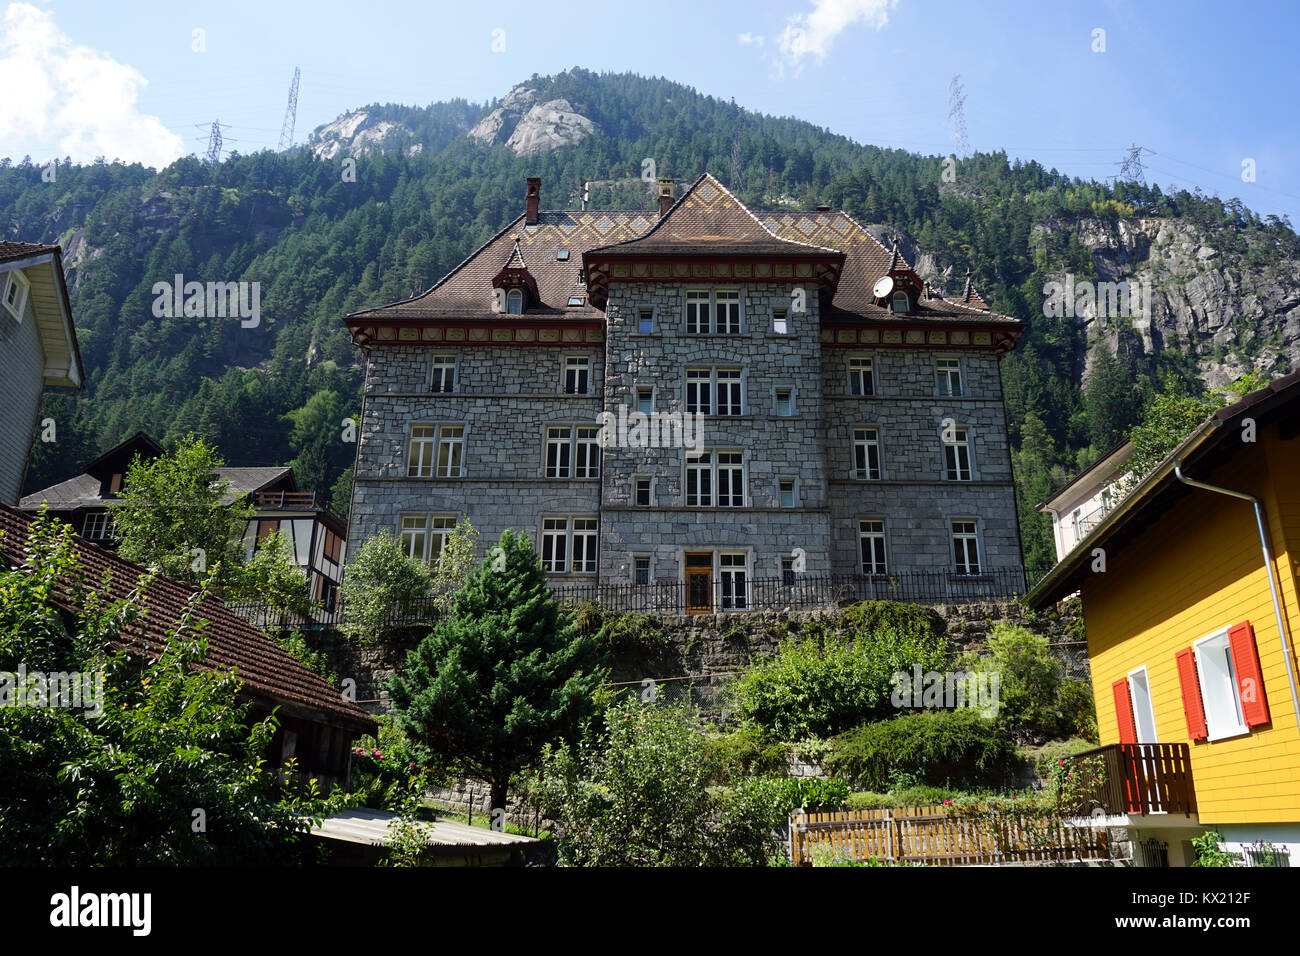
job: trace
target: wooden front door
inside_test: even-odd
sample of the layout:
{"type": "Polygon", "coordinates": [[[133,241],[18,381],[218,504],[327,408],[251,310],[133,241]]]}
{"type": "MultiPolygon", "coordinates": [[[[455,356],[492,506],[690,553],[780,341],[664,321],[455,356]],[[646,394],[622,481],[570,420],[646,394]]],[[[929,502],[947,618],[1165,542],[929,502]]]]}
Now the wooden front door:
{"type": "Polygon", "coordinates": [[[712,552],[690,553],[685,554],[686,598],[686,614],[703,614],[712,612],[712,579],[713,561],[712,552]]]}

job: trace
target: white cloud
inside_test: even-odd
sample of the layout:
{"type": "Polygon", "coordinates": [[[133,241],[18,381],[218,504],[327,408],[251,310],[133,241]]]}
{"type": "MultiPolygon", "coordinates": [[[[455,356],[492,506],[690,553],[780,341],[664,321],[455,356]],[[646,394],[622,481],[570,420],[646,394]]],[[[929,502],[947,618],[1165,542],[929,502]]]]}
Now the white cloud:
{"type": "Polygon", "coordinates": [[[83,163],[99,156],[161,167],[184,154],[184,140],[166,128],[158,118],[140,113],[137,104],[139,92],[149,82],[139,71],[105,54],[75,42],[55,25],[53,15],[27,3],[15,2],[6,7],[0,27],[0,128],[0,153],[16,160],[29,153],[36,162],[68,156],[83,163]]]}
{"type": "Polygon", "coordinates": [[[785,29],[775,41],[781,57],[773,64],[781,75],[788,64],[797,76],[802,70],[806,56],[814,56],[820,61],[826,58],[834,41],[844,30],[857,23],[861,22],[878,31],[888,23],[888,10],[897,5],[897,0],[812,0],[812,11],[794,15],[788,18],[785,29]]]}
{"type": "Polygon", "coordinates": [[[738,40],[741,45],[753,45],[762,46],[766,40],[763,36],[746,32],[737,35],[738,40]]]}

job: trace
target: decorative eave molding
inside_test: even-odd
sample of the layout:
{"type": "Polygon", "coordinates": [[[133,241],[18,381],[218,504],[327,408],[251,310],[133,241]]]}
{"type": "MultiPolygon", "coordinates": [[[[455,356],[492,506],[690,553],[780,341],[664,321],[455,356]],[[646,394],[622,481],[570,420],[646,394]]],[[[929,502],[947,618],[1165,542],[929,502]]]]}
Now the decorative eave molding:
{"type": "Polygon", "coordinates": [[[493,346],[506,345],[546,347],[601,346],[605,340],[604,324],[600,318],[556,321],[542,317],[518,319],[483,319],[351,320],[347,322],[354,343],[364,349],[374,345],[409,345],[435,347],[451,344],[493,346]]]}
{"type": "Polygon", "coordinates": [[[822,326],[821,343],[823,347],[840,348],[882,347],[986,349],[1007,352],[1012,351],[1022,327],[991,327],[987,325],[943,322],[941,326],[935,322],[919,323],[904,321],[822,326]]]}

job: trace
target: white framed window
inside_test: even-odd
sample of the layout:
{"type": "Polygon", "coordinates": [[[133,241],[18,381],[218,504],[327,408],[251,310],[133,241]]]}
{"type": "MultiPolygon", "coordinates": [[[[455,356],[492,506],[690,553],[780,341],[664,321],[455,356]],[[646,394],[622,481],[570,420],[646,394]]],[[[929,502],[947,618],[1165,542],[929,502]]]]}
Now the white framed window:
{"type": "Polygon", "coordinates": [[[980,567],[978,547],[977,522],[972,519],[954,519],[951,523],[951,533],[953,548],[955,574],[976,575],[980,573],[980,567]]]}
{"type": "Polygon", "coordinates": [[[651,478],[642,476],[634,477],[634,504],[639,507],[649,507],[651,504],[651,478]]]}
{"type": "Polygon", "coordinates": [[[781,307],[774,307],[772,311],[773,313],[773,323],[772,330],[774,334],[789,334],[788,315],[788,309],[781,307]]]}
{"type": "Polygon", "coordinates": [[[724,553],[719,554],[719,569],[721,597],[721,607],[725,610],[743,610],[748,608],[748,583],[746,570],[747,558],[744,553],[724,553]]]}
{"type": "Polygon", "coordinates": [[[440,558],[448,536],[456,525],[456,515],[403,514],[400,518],[400,542],[403,552],[413,559],[435,564],[440,558]]]}
{"type": "Polygon", "coordinates": [[[713,330],[711,315],[710,294],[708,290],[687,290],[685,294],[686,298],[686,334],[710,334],[713,330]]]}
{"type": "Polygon", "coordinates": [[[777,387],[775,390],[775,415],[783,417],[788,417],[794,415],[794,391],[792,387],[777,387]]]}
{"type": "Polygon", "coordinates": [[[428,478],[433,476],[434,458],[436,447],[437,425],[412,425],[410,432],[410,438],[408,448],[408,477],[428,478]]]}
{"type": "Polygon", "coordinates": [[[597,541],[598,519],[593,517],[575,517],[572,522],[573,528],[572,535],[573,573],[595,574],[597,567],[597,541]]]}
{"type": "Polygon", "coordinates": [[[1227,627],[1192,643],[1208,737],[1212,741],[1249,733],[1244,716],[1237,675],[1227,627]]]}
{"type": "Polygon", "coordinates": [[[549,573],[595,573],[597,564],[598,518],[589,516],[565,517],[556,516],[542,518],[542,547],[541,558],[543,569],[549,573]]]}
{"type": "Polygon", "coordinates": [[[858,480],[881,480],[880,446],[878,428],[854,428],[853,437],[853,477],[858,480]]]}
{"type": "Polygon", "coordinates": [[[893,293],[891,301],[892,311],[897,314],[907,314],[910,310],[910,303],[908,295],[905,291],[900,290],[893,293]]]}
{"type": "Polygon", "coordinates": [[[780,559],[781,575],[783,586],[790,587],[795,586],[797,578],[795,568],[796,562],[796,558],[792,556],[782,556],[780,559]]]}
{"type": "Polygon", "coordinates": [[[795,478],[780,478],[778,482],[779,506],[783,508],[792,508],[796,506],[795,487],[795,478]]]}
{"type": "Polygon", "coordinates": [[[545,465],[545,476],[549,479],[566,479],[571,477],[572,430],[571,426],[548,426],[546,436],[545,465]]]}
{"type": "Polygon", "coordinates": [[[686,413],[712,415],[712,369],[688,368],[686,372],[686,413]]]}
{"type": "Polygon", "coordinates": [[[883,519],[859,519],[859,539],[860,563],[863,575],[883,575],[887,573],[885,523],[883,519]]]}
{"type": "Polygon", "coordinates": [[[650,585],[652,580],[651,573],[651,557],[647,555],[635,555],[633,562],[633,584],[639,586],[646,586],[650,585]]]}
{"type": "Polygon", "coordinates": [[[717,451],[717,504],[721,507],[743,507],[745,503],[743,461],[743,453],[737,450],[721,451],[717,451]]]}
{"type": "Polygon", "coordinates": [[[636,410],[644,414],[648,415],[653,413],[653,389],[649,387],[639,387],[636,391],[636,410]]]}
{"type": "Polygon", "coordinates": [[[438,478],[457,478],[463,476],[464,445],[464,425],[438,425],[437,469],[436,473],[438,478]]]}
{"type": "Polygon", "coordinates": [[[742,389],[742,369],[723,369],[716,369],[717,416],[739,416],[743,414],[742,389]]]}
{"type": "Polygon", "coordinates": [[[955,358],[937,358],[936,363],[936,370],[938,394],[942,396],[961,396],[963,392],[962,378],[960,360],[955,358]]]}
{"type": "Polygon", "coordinates": [[[30,282],[20,269],[15,269],[5,273],[2,296],[0,298],[6,308],[18,323],[22,321],[25,306],[30,287],[30,282]]]}
{"type": "Polygon", "coordinates": [[[92,512],[85,515],[82,535],[84,539],[92,541],[103,541],[113,537],[113,525],[112,516],[106,512],[92,512]]]}
{"type": "Polygon", "coordinates": [[[564,360],[563,389],[565,394],[589,394],[590,382],[590,358],[586,356],[566,356],[564,360]]]}
{"type": "Polygon", "coordinates": [[[431,365],[430,391],[437,393],[451,393],[455,391],[456,368],[456,356],[451,354],[437,354],[432,356],[431,365]]]}
{"type": "Polygon", "coordinates": [[[638,332],[641,334],[650,334],[654,332],[654,307],[638,307],[638,332]]]}
{"type": "Polygon", "coordinates": [[[712,451],[702,451],[700,452],[687,452],[686,457],[686,507],[712,507],[713,501],[712,451]]]}
{"type": "Polygon", "coordinates": [[[524,296],[522,289],[509,289],[506,295],[506,313],[512,315],[519,315],[523,313],[524,296]]]}
{"type": "Polygon", "coordinates": [[[559,517],[555,518],[543,518],[542,527],[542,548],[541,561],[544,570],[550,573],[565,573],[568,569],[568,518],[559,517]]]}
{"type": "Polygon", "coordinates": [[[715,292],[717,328],[718,334],[740,334],[741,330],[740,290],[720,289],[715,292]]]}
{"type": "Polygon", "coordinates": [[[971,461],[968,430],[964,428],[945,428],[942,435],[944,449],[945,479],[949,481],[972,481],[971,461]]]}
{"type": "Polygon", "coordinates": [[[599,439],[601,428],[589,426],[577,426],[576,431],[575,479],[589,479],[598,478],[600,474],[600,448],[599,439]]]}
{"type": "Polygon", "coordinates": [[[870,396],[874,394],[874,378],[873,359],[868,357],[857,357],[848,359],[849,381],[849,395],[854,396],[870,396]]]}

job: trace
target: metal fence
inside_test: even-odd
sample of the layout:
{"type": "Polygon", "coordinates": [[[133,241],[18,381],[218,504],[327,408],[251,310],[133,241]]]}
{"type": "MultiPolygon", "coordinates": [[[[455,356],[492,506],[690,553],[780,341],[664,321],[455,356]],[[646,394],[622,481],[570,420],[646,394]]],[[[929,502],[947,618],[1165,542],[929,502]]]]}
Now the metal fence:
{"type": "MultiPolygon", "coordinates": [[[[891,600],[932,605],[973,603],[1019,599],[1025,592],[1024,576],[1020,568],[1005,568],[970,576],[941,571],[909,571],[877,576],[795,574],[777,578],[751,578],[741,573],[711,581],[557,585],[551,588],[558,600],[574,603],[590,601],[613,610],[682,615],[741,612],[830,609],[862,600],[891,600]]],[[[261,628],[286,630],[298,627],[338,627],[346,613],[341,596],[331,609],[319,608],[307,616],[257,604],[230,605],[231,609],[261,628]]],[[[389,610],[381,624],[390,627],[429,624],[440,616],[433,597],[406,602],[389,610]]]]}

